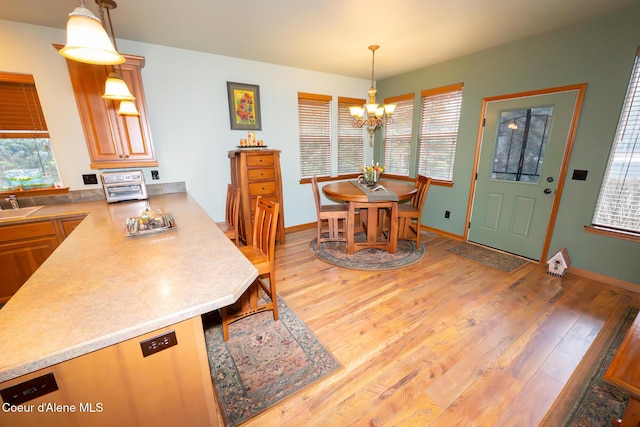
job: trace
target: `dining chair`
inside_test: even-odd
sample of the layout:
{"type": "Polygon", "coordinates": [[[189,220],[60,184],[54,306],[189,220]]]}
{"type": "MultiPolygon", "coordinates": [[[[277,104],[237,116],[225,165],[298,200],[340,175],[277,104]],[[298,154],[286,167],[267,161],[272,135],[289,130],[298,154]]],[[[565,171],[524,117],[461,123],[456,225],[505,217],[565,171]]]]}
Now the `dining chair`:
{"type": "Polygon", "coordinates": [[[239,214],[240,192],[241,190],[231,184],[228,184],[226,200],[225,218],[225,222],[216,222],[216,224],[225,234],[228,238],[234,241],[236,246],[240,246],[238,225],[239,227],[239,214]]]}
{"type": "Polygon", "coordinates": [[[415,195],[411,198],[409,203],[398,204],[398,239],[411,240],[415,240],[417,249],[419,248],[420,240],[420,225],[424,203],[429,188],[431,183],[431,178],[420,174],[416,178],[416,186],[418,190],[415,195]]]}
{"type": "Polygon", "coordinates": [[[252,232],[253,239],[251,245],[238,248],[241,252],[254,266],[258,272],[258,277],[240,297],[234,304],[221,308],[223,338],[226,342],[229,336],[228,325],[235,321],[257,313],[269,310],[273,311],[274,321],[278,319],[278,313],[276,297],[275,258],[275,241],[280,204],[259,196],[256,201],[256,206],[252,232]],[[263,291],[271,301],[266,301],[262,296],[263,291]]]}
{"type": "Polygon", "coordinates": [[[317,215],[317,246],[319,251],[322,242],[333,241],[347,241],[347,224],[349,212],[348,203],[336,204],[328,204],[322,205],[320,199],[320,194],[316,176],[313,176],[311,180],[315,202],[317,215]],[[323,227],[325,220],[327,223],[327,231],[323,231],[323,227]],[[323,236],[327,233],[327,237],[323,236]]]}

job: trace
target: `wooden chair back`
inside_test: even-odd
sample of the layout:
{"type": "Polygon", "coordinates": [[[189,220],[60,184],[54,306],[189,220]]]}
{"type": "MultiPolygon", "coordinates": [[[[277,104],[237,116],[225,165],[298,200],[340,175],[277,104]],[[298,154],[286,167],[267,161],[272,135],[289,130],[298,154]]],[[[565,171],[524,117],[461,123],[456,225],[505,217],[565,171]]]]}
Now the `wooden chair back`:
{"type": "Polygon", "coordinates": [[[317,215],[319,216],[321,208],[321,202],[317,179],[315,175],[314,175],[311,180],[312,187],[316,209],[317,215]]]}
{"type": "Polygon", "coordinates": [[[316,207],[317,219],[317,247],[319,251],[322,242],[337,241],[346,241],[347,224],[349,213],[347,204],[331,204],[321,205],[320,193],[316,176],[312,176],[311,183],[316,207]],[[325,220],[327,223],[326,233],[323,233],[323,226],[325,220]]]}
{"type": "Polygon", "coordinates": [[[225,221],[232,225],[237,229],[239,220],[240,189],[236,187],[231,184],[228,184],[226,203],[225,221]]]}
{"type": "Polygon", "coordinates": [[[228,184],[227,190],[225,212],[225,221],[216,223],[222,230],[228,238],[235,241],[236,246],[239,246],[239,240],[240,234],[239,230],[240,212],[240,189],[230,184],[228,184]]]}
{"type": "Polygon", "coordinates": [[[263,197],[259,196],[256,201],[256,207],[252,233],[253,240],[252,245],[258,248],[264,252],[272,263],[274,261],[275,245],[275,238],[277,230],[277,224],[279,212],[279,203],[271,201],[263,197]]]}
{"type": "Polygon", "coordinates": [[[412,205],[416,210],[421,211],[425,201],[427,193],[431,183],[431,177],[424,176],[419,174],[416,178],[416,186],[418,190],[415,196],[411,200],[412,205]]]}

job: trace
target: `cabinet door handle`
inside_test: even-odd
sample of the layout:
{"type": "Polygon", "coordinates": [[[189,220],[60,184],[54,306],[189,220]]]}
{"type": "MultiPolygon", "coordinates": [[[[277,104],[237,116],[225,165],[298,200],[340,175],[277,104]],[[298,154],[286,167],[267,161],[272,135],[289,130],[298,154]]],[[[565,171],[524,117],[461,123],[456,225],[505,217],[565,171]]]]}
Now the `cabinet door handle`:
{"type": "Polygon", "coordinates": [[[119,155],[119,158],[123,158],[123,155],[119,155]]]}
{"type": "Polygon", "coordinates": [[[129,158],[129,155],[125,155],[125,158],[129,158]]]}

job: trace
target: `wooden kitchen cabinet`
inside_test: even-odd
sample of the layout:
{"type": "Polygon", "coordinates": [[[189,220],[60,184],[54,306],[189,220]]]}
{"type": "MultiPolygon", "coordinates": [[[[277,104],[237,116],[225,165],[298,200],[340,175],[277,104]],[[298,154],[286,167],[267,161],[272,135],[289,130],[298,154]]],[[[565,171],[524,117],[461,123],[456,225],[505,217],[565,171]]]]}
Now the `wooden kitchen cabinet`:
{"type": "Polygon", "coordinates": [[[2,274],[0,278],[0,303],[5,303],[27,280],[37,269],[53,252],[59,244],[59,238],[52,220],[32,223],[11,225],[0,227],[0,270],[2,274]]]}
{"type": "Polygon", "coordinates": [[[276,235],[276,240],[281,243],[285,243],[284,220],[284,209],[280,163],[280,151],[264,149],[243,149],[229,152],[231,179],[231,183],[241,189],[240,214],[240,222],[239,226],[240,238],[245,244],[250,245],[252,241],[251,232],[257,197],[261,196],[280,204],[278,223],[276,235]]]}
{"type": "Polygon", "coordinates": [[[125,54],[126,62],[118,66],[109,66],[95,65],[66,60],[80,116],[91,161],[90,165],[92,169],[143,167],[157,166],[148,117],[141,75],[141,70],[144,66],[144,57],[125,54]],[[106,100],[102,98],[108,74],[114,69],[120,74],[136,98],[134,102],[140,114],[139,116],[130,116],[118,115],[119,101],[106,100]]]}
{"type": "Polygon", "coordinates": [[[0,276],[0,305],[8,301],[72,231],[81,222],[84,216],[75,216],[50,220],[6,225],[0,226],[0,276]]]}
{"type": "MultiPolygon", "coordinates": [[[[0,417],[3,421],[2,425],[17,427],[48,426],[92,426],[97,427],[128,426],[196,426],[219,427],[224,423],[213,388],[205,343],[201,315],[178,323],[71,359],[2,383],[0,389],[24,386],[25,382],[48,376],[55,381],[57,388],[50,387],[51,392],[33,398],[21,404],[22,408],[34,408],[27,412],[13,412],[5,409],[0,417]],[[175,336],[175,345],[162,348],[148,357],[144,357],[142,346],[149,347],[147,340],[172,332],[175,336]],[[55,411],[36,410],[39,405],[56,407],[60,405],[75,410],[55,411]]],[[[28,392],[34,387],[31,383],[28,392]]]]}
{"type": "Polygon", "coordinates": [[[59,226],[58,231],[64,238],[68,237],[71,232],[82,222],[86,215],[81,216],[77,216],[61,219],[56,221],[59,226]]]}

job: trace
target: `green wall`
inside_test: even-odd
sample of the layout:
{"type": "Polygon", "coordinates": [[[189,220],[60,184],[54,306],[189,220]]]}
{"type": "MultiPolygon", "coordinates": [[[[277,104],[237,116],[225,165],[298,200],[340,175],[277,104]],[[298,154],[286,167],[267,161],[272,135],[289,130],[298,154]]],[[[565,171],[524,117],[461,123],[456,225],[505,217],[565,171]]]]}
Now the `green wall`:
{"type": "Polygon", "coordinates": [[[423,225],[463,236],[482,99],[487,97],[587,82],[587,89],[558,215],[549,252],[550,256],[562,247],[566,247],[575,267],[640,285],[640,243],[586,233],[583,226],[590,224],[634,60],[640,41],[640,5],[601,18],[518,41],[377,82],[378,99],[414,92],[416,96],[414,123],[414,145],[418,133],[420,90],[463,82],[464,88],[453,187],[431,186],[424,209],[423,225]],[[587,181],[571,180],[573,169],[588,169],[587,181]],[[451,219],[444,219],[444,210],[451,210],[451,219]]]}

